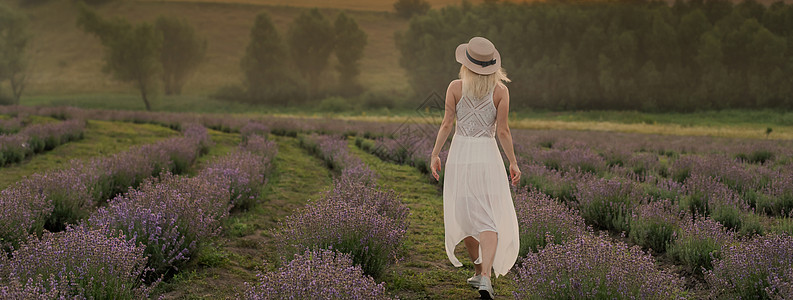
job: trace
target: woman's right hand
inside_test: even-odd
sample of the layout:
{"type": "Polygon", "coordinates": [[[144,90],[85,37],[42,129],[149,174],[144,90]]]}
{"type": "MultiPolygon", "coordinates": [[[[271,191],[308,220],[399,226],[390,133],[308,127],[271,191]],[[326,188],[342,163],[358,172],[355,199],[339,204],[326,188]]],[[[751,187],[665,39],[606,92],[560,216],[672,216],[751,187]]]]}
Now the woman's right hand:
{"type": "Polygon", "coordinates": [[[437,181],[439,181],[439,174],[441,171],[441,161],[438,155],[431,155],[430,162],[431,160],[430,168],[432,175],[436,180],[437,181]]]}
{"type": "Polygon", "coordinates": [[[510,171],[510,177],[512,185],[517,186],[520,181],[521,172],[519,168],[516,163],[510,163],[509,169],[510,171]]]}

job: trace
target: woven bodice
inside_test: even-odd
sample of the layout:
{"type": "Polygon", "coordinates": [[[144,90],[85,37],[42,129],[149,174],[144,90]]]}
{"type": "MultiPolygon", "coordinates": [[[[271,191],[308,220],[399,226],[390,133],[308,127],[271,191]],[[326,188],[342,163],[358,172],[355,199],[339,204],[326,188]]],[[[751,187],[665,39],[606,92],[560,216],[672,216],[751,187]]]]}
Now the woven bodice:
{"type": "Polygon", "coordinates": [[[456,106],[456,135],[475,137],[495,137],[496,127],[496,115],[497,111],[493,102],[493,91],[489,91],[483,99],[476,99],[471,95],[464,94],[456,106]]]}

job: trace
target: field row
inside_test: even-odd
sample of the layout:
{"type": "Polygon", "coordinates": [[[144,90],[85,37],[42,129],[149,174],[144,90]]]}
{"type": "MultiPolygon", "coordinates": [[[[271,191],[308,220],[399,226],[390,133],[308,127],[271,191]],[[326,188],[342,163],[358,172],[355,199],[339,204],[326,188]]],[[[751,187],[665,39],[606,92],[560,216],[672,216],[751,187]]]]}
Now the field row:
{"type": "MultiPolygon", "coordinates": [[[[133,149],[122,154],[83,162],[75,161],[70,168],[32,176],[3,191],[2,206],[21,204],[2,211],[19,213],[18,220],[32,226],[18,228],[34,235],[27,237],[14,233],[1,235],[10,257],[3,256],[0,266],[4,287],[0,292],[7,297],[18,298],[78,295],[87,297],[134,298],[145,296],[164,278],[168,278],[219,233],[220,225],[231,209],[244,209],[250,205],[266,181],[265,176],[275,152],[274,143],[265,140],[261,126],[252,126],[239,148],[206,164],[194,177],[178,176],[173,173],[184,173],[211,145],[206,129],[195,125],[183,126],[185,136],[133,149]],[[33,190],[40,185],[37,203],[16,195],[33,190]],[[104,199],[114,195],[105,205],[91,199],[104,199]],[[45,231],[41,235],[42,218],[45,231]]],[[[13,229],[12,219],[4,217],[1,226],[6,229],[13,229]]]]}
{"type": "MultiPolygon", "coordinates": [[[[652,295],[657,298],[730,298],[748,294],[783,299],[791,294],[791,249],[793,190],[789,142],[655,136],[633,134],[514,130],[515,148],[524,177],[514,199],[521,226],[521,258],[515,268],[497,288],[498,293],[513,293],[518,299],[551,294],[562,298],[617,297],[652,295]],[[621,274],[638,274],[642,276],[612,280],[621,274]]],[[[105,170],[129,170],[137,175],[111,175],[133,183],[112,184],[111,178],[87,183],[109,189],[52,188],[60,185],[36,183],[51,189],[36,201],[10,201],[8,196],[26,191],[20,183],[3,190],[3,203],[17,203],[2,211],[23,212],[2,220],[23,220],[24,226],[4,226],[10,234],[3,241],[12,255],[0,263],[1,275],[18,274],[25,264],[33,266],[30,249],[39,243],[64,246],[70,234],[81,239],[96,239],[96,231],[116,240],[101,243],[129,243],[148,258],[136,277],[143,281],[124,291],[138,295],[149,294],[162,278],[167,280],[198,251],[221,234],[220,228],[232,210],[256,207],[268,168],[254,157],[272,157],[275,144],[261,137],[267,133],[292,137],[311,154],[321,158],[335,177],[332,187],[303,208],[297,209],[267,232],[280,259],[270,259],[259,280],[249,282],[245,297],[274,297],[273,289],[309,294],[319,287],[310,283],[294,285],[296,273],[291,269],[312,270],[317,278],[327,278],[330,268],[350,268],[350,280],[361,283],[355,293],[372,293],[378,297],[451,294],[464,295],[455,279],[466,275],[449,270],[444,256],[424,244],[443,234],[430,209],[429,198],[415,198],[409,183],[389,192],[381,182],[394,182],[394,178],[383,179],[372,166],[391,168],[363,156],[368,152],[391,164],[404,164],[425,174],[434,137],[406,130],[399,124],[277,118],[256,120],[218,116],[155,114],[59,109],[35,109],[34,114],[79,119],[95,117],[161,125],[191,131],[185,122],[197,121],[208,127],[240,133],[243,148],[203,162],[192,177],[160,174],[152,170],[135,173],[137,164],[108,164],[105,170]],[[425,229],[439,227],[419,237],[415,231],[425,229]],[[95,199],[90,206],[82,205],[79,199],[95,199]],[[154,231],[143,224],[164,224],[154,231]],[[154,209],[169,213],[164,216],[151,214],[154,209]],[[266,152],[243,150],[250,145],[266,152]],[[197,206],[179,206],[184,199],[197,206]],[[20,203],[45,203],[39,206],[27,206],[20,203]],[[193,224],[194,220],[205,220],[200,227],[193,224]],[[39,236],[42,229],[55,232],[39,236]],[[196,207],[206,215],[194,215],[196,207]],[[305,257],[324,257],[319,262],[305,257]],[[393,263],[406,258],[406,265],[393,263]],[[442,285],[441,291],[428,288],[442,285]],[[27,220],[18,216],[38,216],[27,220]]],[[[49,292],[67,279],[40,278],[26,286],[21,277],[5,277],[8,292],[32,291],[49,292]]],[[[61,170],[50,171],[40,178],[96,179],[76,169],[74,174],[61,170]]],[[[170,159],[195,161],[198,155],[169,147],[170,159]]],[[[30,279],[55,267],[37,267],[41,272],[24,271],[30,279]]],[[[77,293],[89,293],[91,282],[81,284],[77,293]]],[[[427,197],[437,197],[438,190],[421,192],[427,197]]],[[[440,154],[444,162],[447,149],[440,154]]]]}
{"type": "MultiPolygon", "coordinates": [[[[575,138],[579,133],[571,132],[554,135],[516,136],[516,150],[524,176],[515,201],[521,224],[521,264],[516,270],[519,298],[544,295],[566,298],[582,298],[603,296],[654,295],[663,299],[675,295],[682,297],[733,297],[741,295],[764,295],[769,298],[790,295],[790,280],[784,270],[793,266],[793,253],[787,253],[793,231],[793,178],[788,150],[781,147],[717,147],[701,144],[695,153],[652,149],[652,142],[619,143],[619,137],[612,137],[609,144],[597,138],[575,138]],[[608,280],[609,268],[622,268],[625,274],[639,274],[642,267],[647,278],[664,281],[664,289],[650,289],[642,284],[648,281],[608,280]],[[647,252],[629,248],[623,241],[640,247],[656,256],[661,263],[670,259],[676,264],[664,266],[678,273],[660,272],[647,252]],[[600,230],[626,236],[615,243],[610,238],[593,233],[600,230]],[[747,268],[737,265],[741,254],[745,259],[748,254],[755,267],[747,268]],[[602,257],[597,254],[615,252],[622,253],[615,257],[602,257]],[[578,269],[579,264],[591,265],[592,269],[578,269]],[[694,283],[690,290],[683,288],[685,282],[694,283]],[[730,277],[755,279],[741,281],[730,277]],[[605,281],[621,283],[612,286],[605,281]]],[[[355,140],[358,146],[386,160],[412,165],[426,173],[433,140],[414,136],[355,140]]]]}

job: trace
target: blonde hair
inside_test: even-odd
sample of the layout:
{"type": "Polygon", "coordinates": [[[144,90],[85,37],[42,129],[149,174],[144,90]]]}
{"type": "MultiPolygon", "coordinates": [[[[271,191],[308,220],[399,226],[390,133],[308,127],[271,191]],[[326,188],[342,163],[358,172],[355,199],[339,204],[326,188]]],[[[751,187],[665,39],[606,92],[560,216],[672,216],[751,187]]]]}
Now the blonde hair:
{"type": "Polygon", "coordinates": [[[481,99],[494,90],[496,85],[500,82],[512,82],[507,76],[506,72],[503,68],[499,68],[496,72],[488,75],[481,75],[472,71],[464,65],[462,65],[459,74],[459,76],[463,84],[463,95],[472,95],[476,98],[481,99]]]}

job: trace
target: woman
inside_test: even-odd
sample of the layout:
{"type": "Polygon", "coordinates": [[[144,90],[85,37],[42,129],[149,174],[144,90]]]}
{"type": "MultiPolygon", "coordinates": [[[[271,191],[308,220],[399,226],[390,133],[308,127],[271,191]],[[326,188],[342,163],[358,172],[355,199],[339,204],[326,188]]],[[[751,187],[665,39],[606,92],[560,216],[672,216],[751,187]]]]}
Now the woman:
{"type": "Polygon", "coordinates": [[[468,43],[459,45],[456,51],[456,60],[462,64],[458,79],[451,82],[447,89],[445,103],[445,114],[430,158],[432,174],[438,181],[441,163],[438,155],[446,140],[456,116],[455,134],[452,139],[447,159],[443,187],[445,236],[446,253],[455,267],[463,266],[454,255],[455,245],[464,240],[469,255],[475,266],[475,275],[468,279],[468,283],[479,290],[482,298],[491,299],[494,295],[491,280],[491,267],[497,276],[507,273],[516,261],[519,249],[518,225],[504,164],[495,139],[496,134],[509,160],[510,179],[515,186],[521,178],[514,153],[511,134],[507,122],[509,106],[509,93],[502,81],[510,82],[502,68],[500,55],[491,42],[483,37],[474,37],[468,43]]]}

